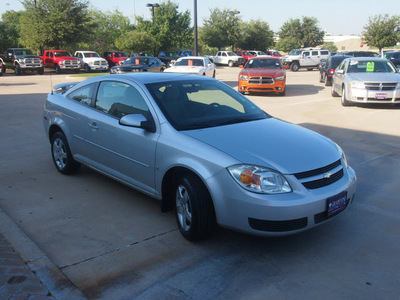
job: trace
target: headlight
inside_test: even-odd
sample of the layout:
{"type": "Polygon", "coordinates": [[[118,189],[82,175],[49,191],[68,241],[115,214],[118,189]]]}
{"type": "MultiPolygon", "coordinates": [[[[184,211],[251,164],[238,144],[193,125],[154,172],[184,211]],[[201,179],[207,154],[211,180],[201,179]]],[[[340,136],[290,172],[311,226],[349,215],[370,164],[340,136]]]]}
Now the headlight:
{"type": "Polygon", "coordinates": [[[248,77],[249,76],[241,75],[240,74],[239,79],[244,81],[248,81],[248,77]]]}
{"type": "Polygon", "coordinates": [[[336,146],[338,150],[341,154],[341,156],[343,160],[343,161],[345,164],[346,168],[348,168],[348,165],[347,158],[344,152],[341,147],[337,144],[335,143],[336,146]]]}
{"type": "Polygon", "coordinates": [[[275,77],[276,82],[277,81],[281,81],[284,80],[285,76],[283,75],[281,76],[275,77]]]}
{"type": "Polygon", "coordinates": [[[350,82],[349,83],[349,87],[360,88],[365,88],[364,82],[358,81],[352,81],[350,82]]]}
{"type": "Polygon", "coordinates": [[[60,66],[61,65],[64,65],[65,63],[65,61],[59,61],[60,66]]]}
{"type": "Polygon", "coordinates": [[[267,168],[258,166],[250,165],[235,165],[227,168],[228,170],[237,183],[244,188],[252,192],[270,194],[288,193],[292,191],[291,187],[282,174],[274,170],[267,168]]]}

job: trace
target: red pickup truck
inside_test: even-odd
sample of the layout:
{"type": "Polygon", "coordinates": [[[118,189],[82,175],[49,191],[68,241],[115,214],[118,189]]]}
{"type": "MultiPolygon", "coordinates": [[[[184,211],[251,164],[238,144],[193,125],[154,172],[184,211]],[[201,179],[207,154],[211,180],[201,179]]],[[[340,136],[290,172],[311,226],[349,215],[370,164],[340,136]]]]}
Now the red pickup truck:
{"type": "Polygon", "coordinates": [[[58,74],[65,70],[74,70],[77,74],[80,70],[80,61],[76,58],[71,55],[68,51],[62,50],[45,50],[45,51],[42,57],[41,57],[43,61],[45,69],[46,68],[56,69],[54,71],[58,74]]]}

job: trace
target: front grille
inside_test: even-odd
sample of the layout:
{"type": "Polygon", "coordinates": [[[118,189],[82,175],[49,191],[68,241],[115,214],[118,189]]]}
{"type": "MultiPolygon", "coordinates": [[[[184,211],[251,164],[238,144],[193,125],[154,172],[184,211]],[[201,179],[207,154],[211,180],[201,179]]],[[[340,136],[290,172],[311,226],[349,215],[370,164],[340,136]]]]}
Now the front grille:
{"type": "Polygon", "coordinates": [[[373,82],[366,82],[364,83],[367,90],[376,91],[391,91],[396,89],[397,83],[398,82],[389,82],[385,83],[373,82]]]}
{"type": "Polygon", "coordinates": [[[249,81],[250,84],[273,84],[274,82],[274,80],[270,77],[251,77],[249,81]]]}
{"type": "Polygon", "coordinates": [[[251,218],[248,218],[249,224],[251,228],[257,230],[261,231],[276,232],[283,232],[297,230],[301,229],[306,227],[308,223],[308,219],[309,218],[306,217],[302,218],[290,220],[280,221],[263,220],[251,218]]]}
{"type": "Polygon", "coordinates": [[[40,59],[38,58],[26,58],[25,61],[25,63],[33,63],[38,64],[40,63],[40,59]]]}
{"type": "Polygon", "coordinates": [[[339,180],[343,177],[344,173],[343,168],[341,164],[341,159],[329,165],[316,169],[304,172],[294,174],[295,177],[300,180],[304,187],[308,189],[315,189],[323,187],[331,184],[339,180]]]}
{"type": "Polygon", "coordinates": [[[65,60],[64,63],[64,65],[78,65],[78,61],[76,60],[65,60]]]}

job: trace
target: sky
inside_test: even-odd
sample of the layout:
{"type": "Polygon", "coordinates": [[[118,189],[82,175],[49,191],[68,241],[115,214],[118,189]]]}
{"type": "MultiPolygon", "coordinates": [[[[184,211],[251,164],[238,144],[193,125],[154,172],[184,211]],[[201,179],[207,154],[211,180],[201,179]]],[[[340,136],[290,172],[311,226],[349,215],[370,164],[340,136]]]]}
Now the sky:
{"type": "MultiPolygon", "coordinates": [[[[197,14],[198,26],[202,26],[203,20],[208,18],[212,9],[218,8],[222,10],[227,9],[240,11],[239,15],[242,21],[259,20],[267,22],[273,31],[277,32],[284,23],[291,19],[301,18],[305,16],[310,17],[315,17],[319,21],[318,26],[323,30],[332,35],[361,35],[364,26],[368,24],[368,18],[379,14],[400,15],[400,0],[337,0],[333,1],[321,0],[290,0],[278,1],[256,0],[244,1],[246,0],[197,0],[197,14]]],[[[118,10],[128,17],[134,22],[135,15],[144,17],[146,19],[151,19],[151,12],[150,8],[146,7],[146,3],[164,3],[161,0],[88,0],[91,7],[104,11],[111,11],[118,10]]],[[[24,10],[20,0],[0,0],[0,15],[9,10],[24,10]]],[[[194,0],[171,0],[171,2],[179,5],[178,11],[183,12],[187,10],[191,13],[193,23],[194,0]]]]}

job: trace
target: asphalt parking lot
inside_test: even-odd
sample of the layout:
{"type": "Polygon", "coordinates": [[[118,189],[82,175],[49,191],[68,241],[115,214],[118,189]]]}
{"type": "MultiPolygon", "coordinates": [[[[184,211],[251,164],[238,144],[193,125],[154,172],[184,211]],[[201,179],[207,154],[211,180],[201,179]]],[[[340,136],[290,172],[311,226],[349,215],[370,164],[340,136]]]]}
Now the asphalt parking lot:
{"type": "MultiPolygon", "coordinates": [[[[31,266],[44,276],[43,280],[58,298],[70,299],[80,293],[91,299],[400,299],[400,107],[377,105],[342,107],[339,98],[332,98],[329,89],[318,81],[318,71],[302,71],[288,72],[286,96],[262,95],[248,97],[273,116],[317,131],[337,142],[346,152],[349,163],[357,172],[358,182],[355,203],[343,213],[329,222],[307,232],[281,238],[261,238],[221,229],[209,240],[191,244],[180,235],[173,213],[161,213],[159,202],[84,167],[75,176],[63,176],[56,171],[50,155],[50,145],[45,136],[42,120],[43,103],[52,85],[64,82],[81,80],[85,78],[69,78],[68,74],[22,75],[6,74],[0,78],[0,143],[1,147],[0,174],[0,231],[31,266]],[[78,293],[65,293],[65,289],[76,289],[78,293]]],[[[239,68],[220,67],[217,71],[217,78],[236,88],[239,68]]]]}

